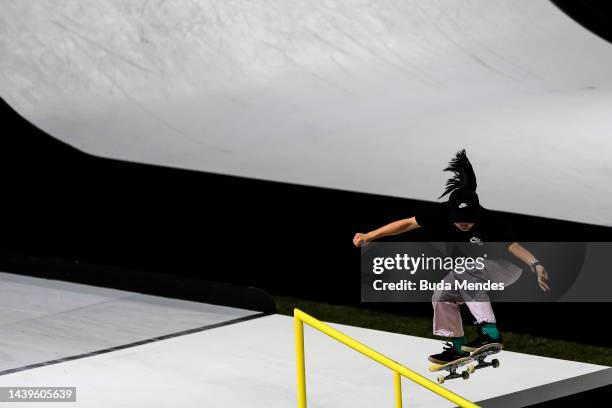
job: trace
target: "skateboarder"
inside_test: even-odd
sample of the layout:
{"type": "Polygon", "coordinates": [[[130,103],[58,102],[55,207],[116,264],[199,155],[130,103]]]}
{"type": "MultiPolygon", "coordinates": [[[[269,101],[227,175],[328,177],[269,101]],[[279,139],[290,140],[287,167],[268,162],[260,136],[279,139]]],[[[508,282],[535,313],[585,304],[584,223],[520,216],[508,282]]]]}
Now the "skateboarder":
{"type": "MultiPolygon", "coordinates": [[[[399,234],[422,227],[431,230],[446,242],[464,242],[471,243],[453,247],[453,252],[456,256],[458,251],[473,258],[487,254],[484,269],[471,269],[460,274],[452,270],[443,280],[451,283],[455,280],[464,279],[473,282],[491,281],[502,282],[507,286],[519,278],[522,269],[511,261],[516,258],[528,265],[537,276],[538,286],[545,292],[549,291],[547,271],[531,252],[512,240],[509,226],[480,205],[476,189],[476,178],[471,164],[467,157],[465,150],[460,150],[444,170],[455,174],[447,182],[445,192],[439,197],[450,196],[446,202],[436,204],[431,208],[412,217],[396,221],[367,233],[357,233],[353,240],[354,246],[361,247],[374,240],[387,236],[399,234]]],[[[434,292],[432,302],[434,310],[433,334],[449,339],[442,352],[429,356],[429,360],[436,364],[445,364],[469,356],[469,353],[485,345],[496,343],[503,344],[503,339],[496,325],[496,320],[487,293],[451,290],[434,292]],[[476,320],[478,336],[469,343],[464,335],[459,306],[464,302],[476,320]]]]}

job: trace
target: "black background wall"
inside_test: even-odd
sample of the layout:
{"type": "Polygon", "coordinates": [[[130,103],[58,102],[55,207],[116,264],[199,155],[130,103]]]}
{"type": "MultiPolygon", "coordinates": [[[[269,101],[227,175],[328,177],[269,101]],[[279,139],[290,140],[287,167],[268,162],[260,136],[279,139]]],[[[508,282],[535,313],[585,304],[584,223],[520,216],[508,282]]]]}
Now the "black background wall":
{"type": "MultiPolygon", "coordinates": [[[[231,283],[261,287],[269,292],[334,303],[355,305],[423,316],[432,314],[430,304],[360,304],[359,252],[351,243],[354,232],[368,230],[395,219],[411,216],[417,209],[427,206],[425,202],[270,182],[152,166],[99,158],[78,151],[47,135],[29,123],[3,102],[0,106],[4,132],[0,142],[2,181],[0,251],[41,256],[231,283]]],[[[601,318],[612,311],[610,304],[586,303],[523,304],[496,304],[501,328],[592,343],[608,344],[601,335],[592,335],[601,325],[601,318]]],[[[612,228],[508,214],[504,214],[521,234],[519,238],[524,241],[612,241],[612,228]]],[[[416,231],[400,239],[435,240],[423,231],[416,231]]],[[[101,274],[86,268],[82,274],[101,274]]]]}
{"type": "Polygon", "coordinates": [[[578,23],[595,34],[612,43],[612,4],[607,0],[552,0],[552,2],[564,12],[578,23]]]}

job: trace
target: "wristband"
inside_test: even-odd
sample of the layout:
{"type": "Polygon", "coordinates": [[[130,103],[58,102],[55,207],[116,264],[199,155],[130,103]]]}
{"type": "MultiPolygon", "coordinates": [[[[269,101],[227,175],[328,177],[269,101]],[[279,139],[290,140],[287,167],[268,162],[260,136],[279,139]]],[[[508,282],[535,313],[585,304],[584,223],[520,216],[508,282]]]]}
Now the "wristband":
{"type": "Polygon", "coordinates": [[[529,265],[531,269],[535,274],[536,270],[535,268],[539,265],[541,266],[542,264],[537,260],[534,261],[529,264],[529,265]]]}

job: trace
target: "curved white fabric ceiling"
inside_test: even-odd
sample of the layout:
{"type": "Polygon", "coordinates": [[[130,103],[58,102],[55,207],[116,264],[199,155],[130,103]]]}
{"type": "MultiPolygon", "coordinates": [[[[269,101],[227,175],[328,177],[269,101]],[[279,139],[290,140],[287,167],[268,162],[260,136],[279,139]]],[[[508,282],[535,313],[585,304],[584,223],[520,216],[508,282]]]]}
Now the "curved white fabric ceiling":
{"type": "Polygon", "coordinates": [[[0,93],[19,113],[55,137],[94,155],[145,163],[433,201],[441,193],[446,176],[440,171],[456,150],[465,146],[479,177],[480,199],[488,208],[612,226],[612,45],[585,30],[546,0],[484,0],[462,1],[426,0],[194,0],[190,1],[74,0],[3,0],[0,6],[0,93]]]}

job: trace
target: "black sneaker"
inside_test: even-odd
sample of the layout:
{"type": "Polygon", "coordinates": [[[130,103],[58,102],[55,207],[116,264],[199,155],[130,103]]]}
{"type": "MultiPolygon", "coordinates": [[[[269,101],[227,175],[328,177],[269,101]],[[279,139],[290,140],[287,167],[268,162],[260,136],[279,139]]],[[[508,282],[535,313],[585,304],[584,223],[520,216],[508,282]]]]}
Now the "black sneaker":
{"type": "Polygon", "coordinates": [[[486,345],[491,344],[498,344],[503,347],[503,339],[501,335],[497,338],[493,338],[483,331],[482,325],[477,324],[477,328],[478,336],[473,340],[462,346],[461,349],[466,352],[470,353],[486,345]]]}
{"type": "Polygon", "coordinates": [[[469,356],[469,353],[460,351],[457,350],[453,344],[449,342],[445,342],[444,348],[442,353],[431,355],[428,357],[429,361],[435,364],[443,365],[469,356]]]}

